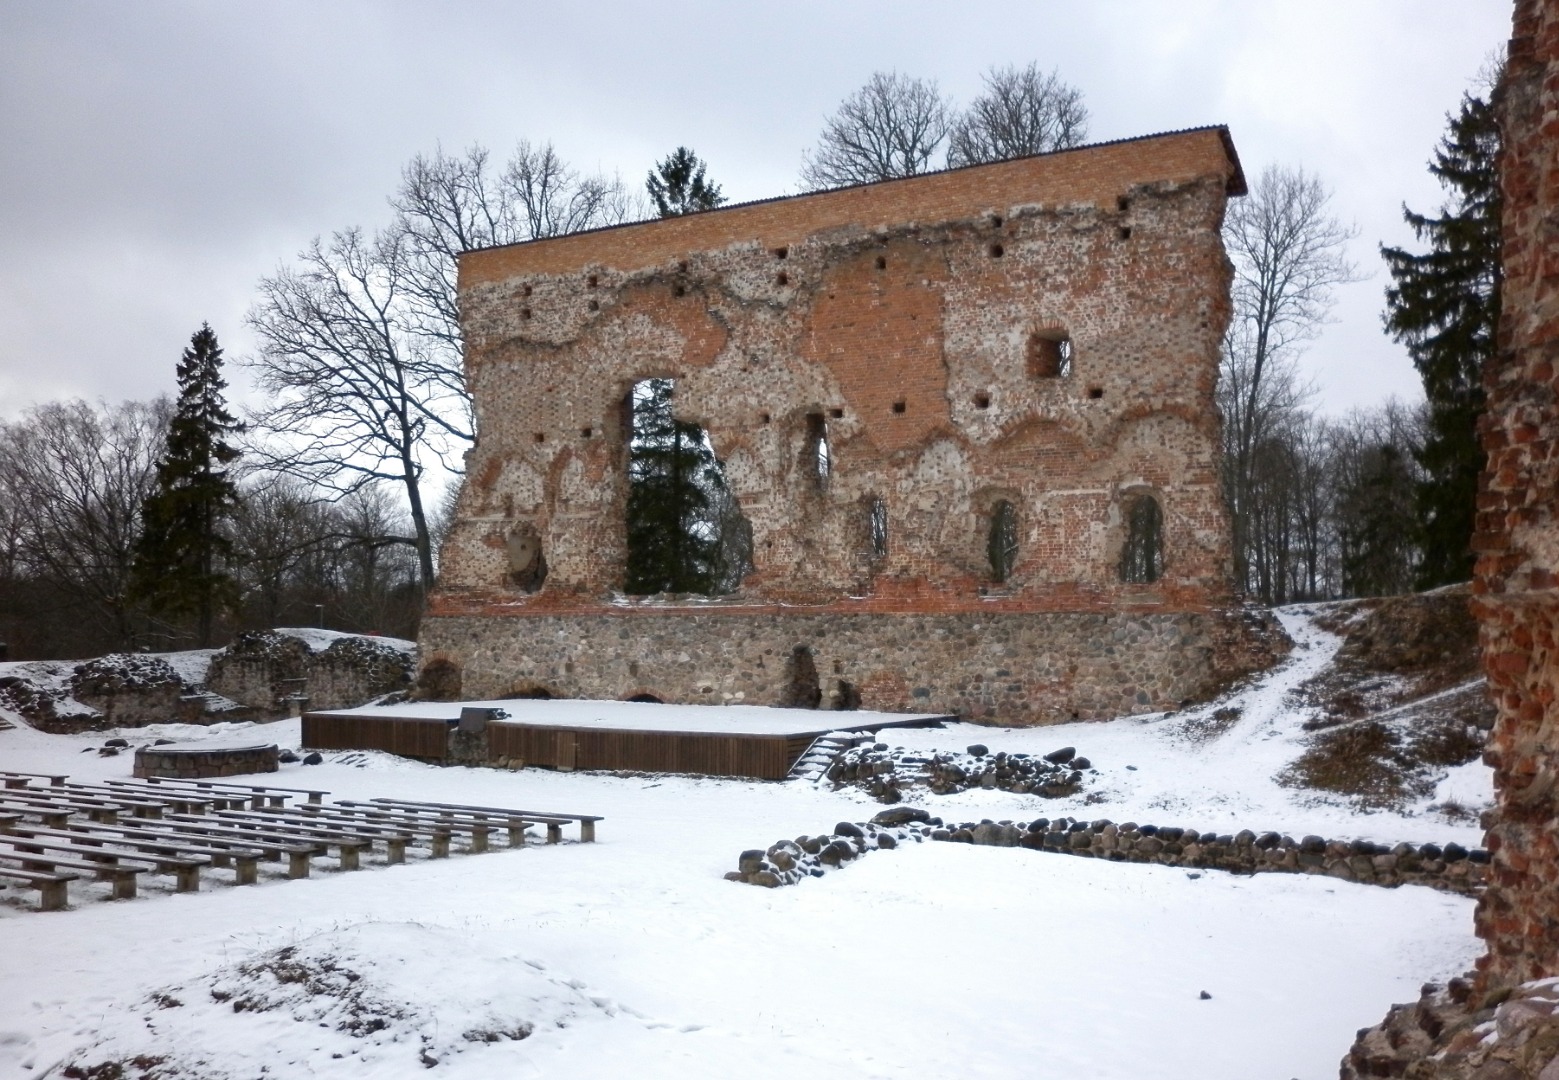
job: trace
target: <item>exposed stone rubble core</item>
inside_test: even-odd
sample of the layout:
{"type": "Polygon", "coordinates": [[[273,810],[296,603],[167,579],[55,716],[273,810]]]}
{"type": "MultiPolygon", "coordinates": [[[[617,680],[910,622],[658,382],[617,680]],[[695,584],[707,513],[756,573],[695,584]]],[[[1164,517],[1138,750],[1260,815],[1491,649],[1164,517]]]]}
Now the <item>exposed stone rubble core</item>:
{"type": "Polygon", "coordinates": [[[1383,1023],[1362,1031],[1340,1069],[1341,1080],[1362,1080],[1373,1077],[1398,1077],[1407,1080],[1555,1080],[1559,1075],[1559,979],[1537,980],[1478,999],[1469,980],[1453,979],[1444,987],[1428,983],[1418,1003],[1394,1006],[1383,1023]]]}
{"type": "Polygon", "coordinates": [[[900,806],[879,812],[869,823],[838,823],[831,834],[779,841],[766,850],[753,849],[740,854],[737,870],[726,874],[726,879],[768,887],[792,884],[847,863],[868,851],[893,848],[904,842],[938,841],[1028,849],[1115,861],[1141,862],[1248,874],[1265,872],[1319,874],[1346,881],[1392,887],[1413,883],[1463,895],[1478,895],[1483,889],[1488,853],[1479,848],[1469,851],[1456,844],[1386,845],[1359,840],[1342,842],[1309,835],[1299,840],[1273,832],[1258,834],[1249,829],[1230,835],[1185,828],[1062,818],[951,824],[919,808],[900,806]]]}
{"type": "Polygon", "coordinates": [[[294,712],[300,699],[313,709],[355,707],[386,695],[411,689],[415,658],[398,645],[361,636],[340,636],[318,651],[293,634],[274,631],[241,632],[232,643],[213,657],[206,680],[213,690],[257,711],[264,718],[278,718],[294,712]]]}
{"type": "Polygon", "coordinates": [[[1018,725],[1150,711],[1204,697],[1287,648],[1275,624],[1231,602],[1228,523],[1219,492],[1214,391],[1231,274],[1218,234],[1227,198],[1245,190],[1227,130],[1211,127],[473,252],[461,256],[459,299],[479,432],[421,633],[428,694],[482,699],[545,690],[553,696],[805,704],[937,712],[1018,725]],[[677,416],[706,430],[752,533],[753,570],[729,598],[625,597],[628,417],[623,402],[638,380],[674,378],[677,416]],[[1126,581],[1132,521],[1162,521],[1154,579],[1126,581]],[[992,556],[996,526],[1015,514],[1016,553],[992,556]]]}

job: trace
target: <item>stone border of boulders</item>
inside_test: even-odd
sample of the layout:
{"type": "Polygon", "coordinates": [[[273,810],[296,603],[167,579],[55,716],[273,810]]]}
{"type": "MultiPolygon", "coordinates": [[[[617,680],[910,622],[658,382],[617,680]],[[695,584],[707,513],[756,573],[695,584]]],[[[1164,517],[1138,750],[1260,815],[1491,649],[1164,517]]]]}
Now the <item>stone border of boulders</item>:
{"type": "Polygon", "coordinates": [[[724,875],[729,880],[769,887],[792,884],[844,865],[867,852],[925,840],[1021,848],[1085,857],[1249,874],[1265,872],[1319,874],[1346,881],[1390,887],[1411,883],[1471,897],[1481,893],[1485,880],[1490,853],[1456,844],[1386,845],[1363,840],[1347,841],[1246,830],[1228,835],[1188,828],[1062,818],[949,824],[919,808],[899,806],[884,810],[866,823],[839,822],[830,833],[779,841],[767,848],[742,852],[737,870],[724,875]]]}
{"type": "Polygon", "coordinates": [[[1068,797],[1079,793],[1084,781],[1084,772],[1093,769],[1089,758],[1078,756],[1074,747],[1068,746],[1044,755],[1000,752],[993,753],[983,744],[971,744],[963,754],[945,751],[912,751],[867,737],[860,744],[841,752],[825,771],[826,778],[837,786],[851,784],[860,788],[882,803],[895,804],[903,801],[905,788],[918,788],[940,796],[973,788],[996,789],[1048,798],[1068,797]]]}

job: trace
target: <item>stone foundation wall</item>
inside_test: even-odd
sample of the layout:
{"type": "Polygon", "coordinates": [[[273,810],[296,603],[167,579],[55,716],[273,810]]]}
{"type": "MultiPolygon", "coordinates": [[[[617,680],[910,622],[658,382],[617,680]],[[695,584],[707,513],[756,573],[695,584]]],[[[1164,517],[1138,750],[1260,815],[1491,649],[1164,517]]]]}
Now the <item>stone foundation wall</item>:
{"type": "Polygon", "coordinates": [[[279,771],[279,748],[273,744],[260,746],[221,748],[199,748],[143,747],[136,750],[133,775],[138,778],[164,777],[189,779],[196,778],[204,779],[279,771]]]}
{"type": "Polygon", "coordinates": [[[622,699],[646,693],[668,703],[791,705],[937,713],[1011,725],[1029,725],[1150,711],[1204,698],[1240,674],[1268,665],[1287,643],[1277,628],[1254,633],[1241,618],[1208,614],[1042,613],[915,615],[788,614],[768,615],[640,610],[625,615],[531,616],[523,618],[427,617],[421,631],[424,656],[444,663],[440,697],[477,700],[544,692],[553,696],[622,699]]]}
{"type": "Polygon", "coordinates": [[[1313,835],[1298,839],[1273,832],[1203,833],[1196,829],[1062,818],[1012,822],[947,823],[916,807],[896,807],[881,812],[868,823],[839,822],[831,834],[779,841],[766,850],[744,851],[727,879],[768,887],[795,883],[845,863],[871,850],[893,848],[904,842],[936,841],[1028,849],[1076,856],[1242,873],[1304,873],[1387,887],[1415,884],[1464,895],[1477,895],[1483,887],[1488,851],[1469,851],[1455,844],[1386,845],[1363,841],[1328,840],[1313,835]]]}

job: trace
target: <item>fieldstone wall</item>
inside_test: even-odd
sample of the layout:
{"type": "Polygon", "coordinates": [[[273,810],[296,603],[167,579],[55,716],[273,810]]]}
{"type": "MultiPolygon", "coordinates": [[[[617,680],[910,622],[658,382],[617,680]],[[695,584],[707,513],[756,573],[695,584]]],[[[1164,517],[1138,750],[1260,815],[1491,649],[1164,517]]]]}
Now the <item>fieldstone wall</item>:
{"type": "Polygon", "coordinates": [[[163,777],[193,779],[203,779],[279,771],[279,750],[276,744],[239,747],[202,747],[150,746],[138,748],[135,753],[133,775],[138,778],[163,777]]]}
{"type": "Polygon", "coordinates": [[[260,711],[267,719],[290,715],[294,696],[305,697],[309,709],[320,710],[356,707],[391,693],[410,689],[415,662],[405,651],[366,637],[336,638],[325,650],[315,651],[297,637],[270,631],[240,633],[230,645],[213,656],[206,683],[214,692],[260,711]]]}
{"type": "Polygon", "coordinates": [[[536,616],[500,622],[484,617],[427,617],[421,626],[424,655],[444,662],[442,695],[450,700],[499,698],[543,691],[555,697],[619,699],[646,693],[668,703],[812,705],[826,709],[852,704],[871,710],[926,712],[1012,725],[1058,722],[1167,708],[1209,696],[1241,674],[1267,666],[1288,643],[1274,623],[1264,635],[1251,633],[1244,618],[1195,613],[991,613],[950,615],[770,614],[706,610],[649,610],[591,616],[536,616]],[[815,681],[798,693],[798,668],[815,681]],[[458,679],[450,675],[458,657],[458,679]]]}
{"type": "Polygon", "coordinates": [[[1231,271],[1219,237],[1226,201],[1245,187],[1227,130],[1209,127],[466,253],[459,262],[466,363],[479,429],[422,634],[425,683],[444,685],[459,668],[469,697],[529,680],[563,695],[798,702],[782,688],[794,649],[813,649],[823,703],[857,689],[871,707],[927,709],[1015,724],[1152,709],[1198,695],[1227,675],[1222,659],[1243,625],[1231,606],[1229,528],[1218,482],[1219,424],[1214,395],[1231,271]],[[676,414],[705,428],[752,534],[752,570],[729,601],[681,597],[624,600],[628,425],[624,401],[636,381],[651,377],[676,379],[676,414]],[[1130,509],[1151,498],[1162,512],[1162,568],[1155,581],[1124,582],[1120,568],[1130,509]],[[1017,515],[1012,572],[998,576],[990,558],[992,521],[1003,504],[1017,515]],[[1081,645],[1063,648],[1068,628],[1081,628],[1081,645]],[[873,521],[886,521],[885,543],[874,543],[873,521]]]}
{"type": "Polygon", "coordinates": [[[867,823],[840,822],[830,834],[779,841],[768,849],[744,851],[727,879],[769,887],[795,883],[850,861],[870,850],[893,848],[904,842],[938,841],[1021,848],[1086,857],[1252,874],[1263,872],[1319,874],[1346,881],[1392,887],[1413,883],[1465,895],[1478,895],[1483,886],[1489,853],[1481,849],[1468,850],[1456,844],[1384,845],[1361,840],[1343,841],[1242,830],[1232,835],[1186,828],[1063,818],[953,824],[913,806],[884,810],[867,823]]]}

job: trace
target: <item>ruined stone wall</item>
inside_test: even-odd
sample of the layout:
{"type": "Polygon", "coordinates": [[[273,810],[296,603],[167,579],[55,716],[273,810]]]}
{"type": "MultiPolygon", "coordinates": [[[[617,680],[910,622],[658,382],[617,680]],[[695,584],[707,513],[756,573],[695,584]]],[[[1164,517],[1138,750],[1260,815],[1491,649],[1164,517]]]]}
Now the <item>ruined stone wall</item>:
{"type": "Polygon", "coordinates": [[[1498,801],[1487,837],[1493,857],[1491,885],[1478,911],[1478,930],[1490,949],[1479,965],[1484,984],[1495,986],[1559,974],[1559,670],[1559,421],[1559,159],[1559,1],[1518,0],[1502,98],[1503,304],[1498,353],[1485,378],[1490,401],[1481,432],[1489,457],[1479,496],[1475,611],[1479,615],[1485,663],[1500,714],[1485,758],[1494,768],[1498,801]]]}
{"type": "Polygon", "coordinates": [[[780,674],[753,661],[807,647],[819,653],[823,682],[838,681],[822,633],[848,640],[852,684],[893,687],[862,699],[879,707],[935,707],[1017,723],[1170,705],[1216,682],[1210,646],[1228,604],[1229,532],[1218,488],[1215,382],[1231,272],[1218,235],[1227,196],[1244,188],[1226,131],[1202,129],[471,253],[461,259],[462,321],[480,432],[423,630],[424,662],[460,669],[468,696],[535,680],[565,693],[623,697],[641,685],[666,700],[709,701],[708,680],[752,703],[782,701],[780,674]],[[677,416],[704,426],[752,529],[755,569],[716,618],[668,618],[665,601],[624,598],[627,424],[623,401],[637,380],[674,377],[677,416]],[[1163,575],[1153,584],[1125,584],[1118,573],[1127,505],[1145,493],[1158,501],[1164,517],[1163,575]],[[990,518],[999,500],[1016,507],[1019,544],[1013,573],[997,583],[987,557],[990,518]],[[511,577],[513,549],[539,544],[547,573],[539,592],[511,577]],[[572,643],[623,634],[638,674],[572,643]],[[914,699],[916,655],[931,646],[946,689],[914,699]],[[1044,373],[1044,344],[1065,337],[1072,351],[1068,375],[1044,373]],[[911,616],[941,616],[940,631],[967,650],[920,641],[911,616]],[[879,499],[887,510],[887,553],[872,551],[869,508],[879,499]],[[822,426],[832,465],[825,482],[817,477],[812,439],[822,426]],[[684,655],[724,659],[722,670],[689,676],[684,655]],[[1067,638],[1082,614],[1106,617],[1075,641],[1067,638]],[[1008,678],[1012,689],[954,689],[1008,678]],[[994,648],[1011,649],[1010,663],[989,663],[994,648]]]}

